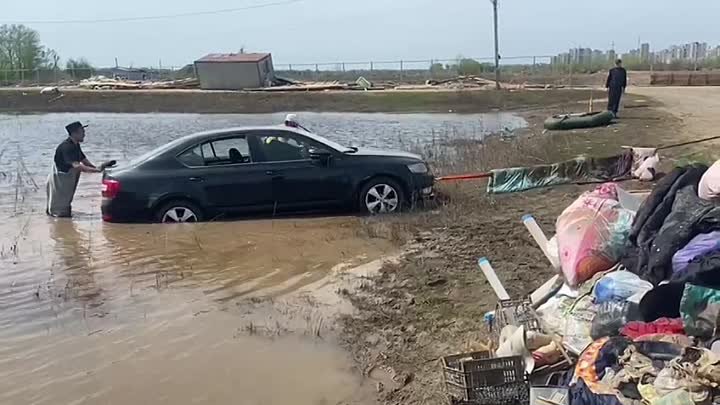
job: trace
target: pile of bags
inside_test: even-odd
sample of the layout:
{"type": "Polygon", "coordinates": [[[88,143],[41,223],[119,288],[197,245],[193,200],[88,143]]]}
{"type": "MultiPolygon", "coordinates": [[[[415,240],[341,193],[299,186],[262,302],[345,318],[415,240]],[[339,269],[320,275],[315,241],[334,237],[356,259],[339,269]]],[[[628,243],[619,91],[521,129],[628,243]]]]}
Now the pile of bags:
{"type": "MultiPolygon", "coordinates": [[[[558,254],[563,283],[561,287],[534,305],[542,329],[533,333],[552,337],[574,359],[565,369],[547,380],[568,390],[570,404],[618,404],[683,405],[720,403],[720,202],[714,200],[720,195],[720,161],[710,169],[700,164],[677,168],[660,180],[646,199],[639,205],[623,190],[611,182],[581,196],[561,214],[556,223],[556,236],[550,241],[558,254]]],[[[541,360],[548,358],[563,362],[567,357],[549,355],[547,345],[540,354],[526,345],[528,357],[532,356],[535,376],[538,367],[553,366],[541,360]]]]}

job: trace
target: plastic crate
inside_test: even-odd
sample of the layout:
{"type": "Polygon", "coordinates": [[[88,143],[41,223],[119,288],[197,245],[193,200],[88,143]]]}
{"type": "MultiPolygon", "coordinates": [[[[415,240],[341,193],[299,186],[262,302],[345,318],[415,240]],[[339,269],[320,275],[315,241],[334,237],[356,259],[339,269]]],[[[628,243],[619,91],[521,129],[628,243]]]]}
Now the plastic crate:
{"type": "Polygon", "coordinates": [[[506,325],[524,326],[526,331],[542,331],[538,318],[530,300],[524,299],[522,300],[505,300],[499,301],[496,307],[495,315],[498,331],[503,329],[506,325]]]}
{"type": "Polygon", "coordinates": [[[444,357],[442,361],[444,378],[451,404],[502,405],[524,405],[529,403],[529,386],[525,379],[524,362],[521,356],[493,358],[491,352],[485,351],[462,354],[444,357]]]}
{"type": "Polygon", "coordinates": [[[530,387],[530,405],[546,405],[550,403],[561,405],[570,405],[570,395],[568,387],[544,386],[530,387]]]}

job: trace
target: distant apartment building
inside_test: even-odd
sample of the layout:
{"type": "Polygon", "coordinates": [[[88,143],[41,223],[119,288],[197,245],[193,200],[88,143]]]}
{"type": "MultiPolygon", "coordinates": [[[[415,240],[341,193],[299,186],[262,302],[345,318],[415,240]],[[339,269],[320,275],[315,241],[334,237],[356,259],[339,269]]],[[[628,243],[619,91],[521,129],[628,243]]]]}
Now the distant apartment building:
{"type": "Polygon", "coordinates": [[[641,45],[640,52],[640,58],[642,62],[646,62],[650,61],[650,44],[648,43],[644,43],[641,45]]]}
{"type": "Polygon", "coordinates": [[[656,52],[654,60],[659,63],[668,64],[678,61],[685,62],[693,62],[702,61],[709,57],[713,57],[714,52],[720,56],[720,50],[716,51],[709,48],[707,43],[703,42],[694,42],[680,45],[674,45],[660,51],[656,52]]]}
{"type": "Polygon", "coordinates": [[[690,44],[690,53],[689,58],[696,61],[705,59],[707,55],[707,43],[694,42],[690,44]]]}
{"type": "Polygon", "coordinates": [[[592,50],[589,48],[574,48],[569,51],[571,63],[579,65],[590,64],[592,59],[592,50]]]}
{"type": "Polygon", "coordinates": [[[570,53],[566,52],[557,55],[552,58],[552,64],[555,65],[566,65],[571,64],[571,57],[570,53]]]}
{"type": "Polygon", "coordinates": [[[592,63],[603,63],[607,60],[606,56],[605,52],[604,52],[600,50],[593,50],[592,53],[592,63]]]}
{"type": "MultiPolygon", "coordinates": [[[[645,63],[668,64],[679,61],[679,62],[694,63],[701,62],[709,58],[720,58],[720,46],[713,47],[709,47],[706,42],[692,42],[687,44],[675,45],[652,53],[649,42],[641,44],[639,49],[633,49],[623,54],[620,58],[636,62],[639,61],[645,63]]],[[[595,64],[606,61],[611,62],[615,60],[619,57],[615,50],[610,50],[605,52],[588,48],[575,48],[563,53],[559,54],[551,59],[553,64],[563,64],[586,65],[595,64]]]]}
{"type": "Polygon", "coordinates": [[[571,64],[576,65],[584,65],[588,66],[592,64],[604,64],[615,59],[615,51],[610,51],[606,52],[601,50],[586,48],[574,48],[566,52],[558,54],[552,58],[552,64],[559,65],[567,65],[571,64]]]}
{"type": "Polygon", "coordinates": [[[707,58],[715,59],[720,58],[720,46],[716,46],[716,47],[709,50],[708,53],[707,58]]]}

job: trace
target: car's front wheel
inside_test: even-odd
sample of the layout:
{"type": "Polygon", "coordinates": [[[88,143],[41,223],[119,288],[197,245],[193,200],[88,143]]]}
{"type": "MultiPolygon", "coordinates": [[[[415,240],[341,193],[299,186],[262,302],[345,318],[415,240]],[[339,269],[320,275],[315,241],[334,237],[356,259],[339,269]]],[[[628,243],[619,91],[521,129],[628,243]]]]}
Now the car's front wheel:
{"type": "Polygon", "coordinates": [[[202,213],[199,207],[188,201],[183,201],[180,200],[176,201],[172,201],[163,205],[157,212],[155,220],[161,223],[184,223],[201,222],[203,219],[202,213]]]}
{"type": "Polygon", "coordinates": [[[393,179],[382,177],[372,179],[365,184],[360,193],[360,207],[363,212],[373,215],[399,212],[405,203],[405,197],[401,186],[393,179]]]}

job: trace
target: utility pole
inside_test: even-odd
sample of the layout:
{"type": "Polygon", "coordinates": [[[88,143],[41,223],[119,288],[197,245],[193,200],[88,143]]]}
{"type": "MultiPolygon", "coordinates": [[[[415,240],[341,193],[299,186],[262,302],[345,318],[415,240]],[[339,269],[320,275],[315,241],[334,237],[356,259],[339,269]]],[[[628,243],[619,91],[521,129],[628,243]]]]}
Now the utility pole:
{"type": "Polygon", "coordinates": [[[494,27],[494,48],[495,56],[494,54],[495,64],[495,75],[496,89],[500,90],[500,77],[499,62],[500,58],[499,51],[498,26],[498,0],[489,0],[493,3],[494,27]]]}

